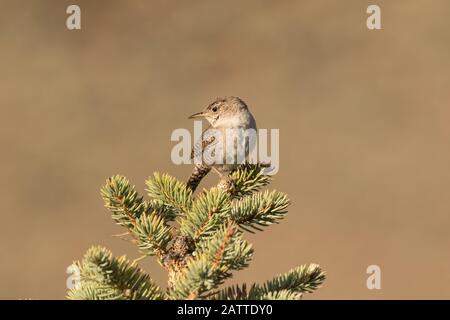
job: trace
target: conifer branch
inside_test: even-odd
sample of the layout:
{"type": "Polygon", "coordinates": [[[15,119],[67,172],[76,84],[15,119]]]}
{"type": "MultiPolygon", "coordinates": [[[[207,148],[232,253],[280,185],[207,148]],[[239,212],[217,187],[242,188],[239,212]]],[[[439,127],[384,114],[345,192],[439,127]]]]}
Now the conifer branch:
{"type": "Polygon", "coordinates": [[[150,214],[154,212],[158,214],[159,216],[163,217],[166,222],[173,221],[177,216],[177,215],[173,208],[162,201],[160,200],[149,200],[146,212],[150,214]]]}
{"type": "Polygon", "coordinates": [[[148,195],[154,200],[159,201],[159,204],[163,203],[171,208],[176,215],[182,215],[189,210],[192,204],[192,191],[186,187],[186,184],[167,174],[160,175],[159,173],[154,173],[153,177],[149,177],[146,182],[148,195]]]}
{"type": "Polygon", "coordinates": [[[96,299],[107,300],[111,299],[144,300],[149,300],[162,299],[163,295],[158,287],[153,282],[147,274],[134,263],[129,262],[124,255],[118,258],[114,257],[110,251],[101,247],[92,247],[86,253],[81,263],[76,263],[80,270],[81,280],[80,286],[71,290],[68,295],[68,299],[96,299]]]}
{"type": "Polygon", "coordinates": [[[171,229],[170,227],[166,225],[165,221],[158,213],[154,212],[149,215],[142,215],[136,222],[135,227],[131,230],[137,240],[137,244],[141,252],[149,256],[157,255],[158,257],[163,258],[167,251],[168,245],[172,238],[171,229]]]}
{"type": "Polygon", "coordinates": [[[135,222],[146,210],[147,204],[139,194],[135,191],[134,186],[131,186],[129,180],[124,177],[119,175],[115,175],[108,179],[105,185],[101,189],[101,194],[105,204],[105,207],[111,211],[113,219],[120,225],[131,229],[134,226],[135,222]]]}
{"type": "Polygon", "coordinates": [[[282,290],[269,292],[261,295],[259,300],[299,300],[304,296],[300,293],[293,291],[284,289],[282,290]]]}
{"type": "Polygon", "coordinates": [[[309,266],[303,265],[290,270],[285,274],[279,275],[270,280],[263,284],[261,289],[265,294],[282,290],[288,290],[300,293],[310,293],[320,287],[324,281],[326,276],[320,267],[316,264],[310,264],[309,266]]]}
{"type": "Polygon", "coordinates": [[[262,164],[256,164],[246,163],[241,165],[229,175],[234,184],[231,192],[233,197],[239,198],[246,195],[249,195],[259,190],[270,183],[270,176],[265,175],[263,171],[266,165],[262,164]]]}
{"type": "Polygon", "coordinates": [[[253,249],[249,243],[242,239],[242,234],[234,223],[230,223],[227,225],[223,225],[217,233],[204,241],[199,245],[195,256],[188,261],[185,269],[178,277],[169,295],[173,299],[194,299],[198,298],[207,291],[218,287],[226,279],[230,277],[232,270],[240,270],[248,265],[253,253],[253,249]]]}
{"type": "Polygon", "coordinates": [[[322,285],[325,279],[325,274],[318,265],[314,264],[307,266],[305,265],[292,269],[285,274],[279,275],[261,285],[253,284],[247,291],[247,287],[245,284],[241,286],[232,286],[221,290],[211,297],[212,299],[225,300],[297,300],[301,298],[304,293],[311,293],[322,285]]]}
{"type": "Polygon", "coordinates": [[[274,191],[270,192],[266,191],[264,192],[258,192],[242,198],[238,200],[234,200],[231,209],[231,219],[240,225],[246,230],[249,230],[244,227],[250,227],[257,230],[261,230],[258,226],[264,227],[278,222],[278,220],[283,219],[287,213],[287,208],[289,204],[289,201],[286,195],[282,193],[274,191]]]}
{"type": "Polygon", "coordinates": [[[76,289],[71,289],[68,293],[67,298],[71,300],[123,300],[120,292],[116,292],[113,288],[103,288],[87,281],[83,281],[83,285],[76,289]]]}
{"type": "Polygon", "coordinates": [[[171,228],[165,223],[173,217],[171,208],[164,205],[161,201],[155,200],[148,202],[144,201],[142,196],[140,196],[130,184],[129,180],[122,176],[117,175],[108,179],[106,185],[101,189],[101,193],[107,208],[111,211],[113,219],[120,225],[127,227],[130,233],[135,239],[133,240],[144,254],[149,255],[157,255],[161,260],[167,249],[167,245],[171,239],[171,228]]]}
{"type": "Polygon", "coordinates": [[[300,299],[303,294],[316,290],[325,281],[325,274],[317,265],[303,266],[293,269],[262,284],[236,286],[220,289],[224,281],[232,276],[232,272],[247,267],[253,255],[252,246],[242,238],[243,232],[239,229],[260,230],[286,217],[289,200],[285,194],[275,191],[259,191],[271,181],[263,172],[265,165],[244,164],[232,172],[227,179],[223,179],[216,187],[204,191],[195,198],[185,184],[168,175],[156,173],[146,181],[149,200],[144,200],[125,177],[118,175],[111,177],[101,189],[101,195],[115,222],[129,229],[127,233],[133,237],[132,242],[136,244],[144,257],[155,255],[168,272],[168,290],[163,294],[143,270],[138,267],[137,260],[130,262],[124,256],[116,258],[106,249],[97,246],[89,249],[82,260],[76,264],[80,270],[81,285],[69,291],[68,299],[235,299],[239,300],[282,299],[300,299]]]}
{"type": "Polygon", "coordinates": [[[231,208],[228,194],[217,189],[213,189],[203,193],[195,199],[191,208],[180,221],[180,232],[182,235],[189,236],[195,241],[196,241],[209,236],[221,226],[226,220],[230,213],[231,208]]]}

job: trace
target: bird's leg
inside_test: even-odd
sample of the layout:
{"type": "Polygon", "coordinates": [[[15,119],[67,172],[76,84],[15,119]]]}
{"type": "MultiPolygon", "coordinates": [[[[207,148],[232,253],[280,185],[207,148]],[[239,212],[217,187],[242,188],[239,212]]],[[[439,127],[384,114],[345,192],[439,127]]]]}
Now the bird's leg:
{"type": "Polygon", "coordinates": [[[218,174],[221,179],[224,179],[228,177],[228,175],[225,177],[224,173],[220,171],[215,167],[213,165],[212,169],[218,174]]]}
{"type": "Polygon", "coordinates": [[[134,264],[147,257],[147,255],[143,255],[139,257],[135,259],[134,259],[132,263],[134,264]]]}
{"type": "Polygon", "coordinates": [[[123,232],[125,233],[117,234],[113,234],[112,237],[117,237],[121,238],[128,235],[130,233],[128,232],[123,232]]]}

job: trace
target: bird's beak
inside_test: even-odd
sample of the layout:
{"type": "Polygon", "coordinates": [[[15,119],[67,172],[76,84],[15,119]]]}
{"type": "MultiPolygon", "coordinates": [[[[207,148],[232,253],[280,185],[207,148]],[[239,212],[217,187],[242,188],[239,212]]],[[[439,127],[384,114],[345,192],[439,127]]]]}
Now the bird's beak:
{"type": "Polygon", "coordinates": [[[193,119],[198,118],[205,117],[205,114],[203,112],[199,112],[194,114],[190,116],[189,115],[189,119],[193,119]]]}

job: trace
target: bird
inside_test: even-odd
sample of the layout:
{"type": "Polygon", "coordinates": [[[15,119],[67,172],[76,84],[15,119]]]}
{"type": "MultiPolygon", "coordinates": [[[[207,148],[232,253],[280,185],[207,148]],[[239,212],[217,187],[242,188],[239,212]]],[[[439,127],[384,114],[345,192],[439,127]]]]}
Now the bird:
{"type": "Polygon", "coordinates": [[[239,165],[239,152],[245,151],[243,157],[248,157],[249,153],[255,148],[255,140],[249,139],[247,134],[252,132],[256,133],[257,128],[255,119],[250,111],[248,106],[241,98],[234,96],[226,96],[217,98],[212,102],[203,110],[190,116],[189,119],[195,119],[202,118],[207,120],[210,125],[202,134],[200,140],[196,142],[191,153],[191,159],[201,159],[206,161],[196,162],[193,170],[186,184],[193,193],[201,181],[212,169],[218,173],[222,178],[239,165]],[[231,132],[233,139],[225,139],[227,133],[231,132]],[[222,157],[216,157],[216,152],[222,152],[222,157]],[[244,150],[238,148],[238,146],[244,146],[244,150]],[[234,158],[230,161],[231,154],[234,158]],[[240,134],[244,131],[244,135],[240,134]]]}

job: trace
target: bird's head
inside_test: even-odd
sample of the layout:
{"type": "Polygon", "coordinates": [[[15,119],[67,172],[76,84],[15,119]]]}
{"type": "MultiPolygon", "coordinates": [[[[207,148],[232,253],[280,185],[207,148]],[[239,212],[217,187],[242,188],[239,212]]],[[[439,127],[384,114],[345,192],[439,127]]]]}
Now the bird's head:
{"type": "Polygon", "coordinates": [[[247,106],[244,101],[237,97],[231,96],[226,97],[222,97],[218,98],[211,103],[202,111],[194,114],[189,117],[191,119],[199,118],[203,118],[207,120],[213,127],[228,122],[238,121],[241,115],[245,115],[249,112],[247,106]]]}

